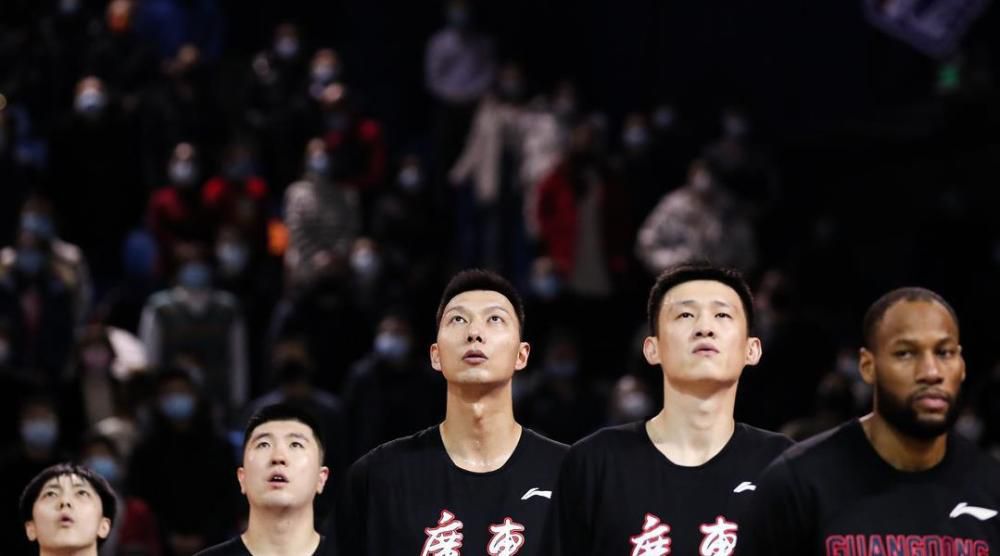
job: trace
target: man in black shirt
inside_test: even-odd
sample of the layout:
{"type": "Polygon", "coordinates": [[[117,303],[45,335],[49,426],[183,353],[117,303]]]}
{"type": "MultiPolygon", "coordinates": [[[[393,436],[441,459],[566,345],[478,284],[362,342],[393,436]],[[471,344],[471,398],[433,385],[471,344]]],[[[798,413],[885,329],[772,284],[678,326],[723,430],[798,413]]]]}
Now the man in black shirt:
{"type": "Polygon", "coordinates": [[[661,556],[666,554],[723,556],[731,554],[739,536],[742,511],[754,491],[758,473],[791,442],[784,437],[735,422],[733,414],[738,380],[745,365],[755,365],[761,356],[760,340],[749,335],[754,318],[750,290],[737,272],[704,264],[682,264],[662,273],[651,290],[648,308],[651,335],[644,340],[643,351],[648,363],[662,367],[665,406],[652,420],[603,429],[573,445],[565,460],[554,496],[550,553],[566,556],[603,555],[661,556]]]}
{"type": "Polygon", "coordinates": [[[317,419],[301,407],[290,404],[276,404],[262,408],[250,418],[244,434],[243,463],[236,472],[242,492],[247,496],[250,509],[247,530],[240,536],[200,552],[197,556],[260,556],[276,554],[291,556],[325,556],[334,554],[333,544],[315,531],[313,505],[315,497],[322,492],[329,475],[329,469],[322,465],[324,448],[323,436],[317,419]]]}
{"type": "Polygon", "coordinates": [[[863,380],[874,386],[873,413],[805,441],[785,453],[762,473],[740,555],[828,555],[833,556],[918,555],[983,556],[1000,552],[1000,465],[964,439],[948,432],[957,415],[957,400],[965,374],[956,313],[937,293],[921,288],[903,288],[889,292],[873,304],[865,315],[859,367],[863,380]]]}
{"type": "Polygon", "coordinates": [[[523,304],[515,289],[506,280],[491,272],[472,270],[458,273],[445,288],[437,313],[437,340],[430,348],[431,366],[442,373],[447,382],[446,415],[441,424],[379,446],[357,461],[349,471],[339,518],[338,534],[342,554],[446,556],[475,555],[505,556],[545,554],[540,543],[558,468],[567,447],[521,427],[513,418],[511,385],[514,373],[527,365],[530,346],[522,340],[523,304]]]}

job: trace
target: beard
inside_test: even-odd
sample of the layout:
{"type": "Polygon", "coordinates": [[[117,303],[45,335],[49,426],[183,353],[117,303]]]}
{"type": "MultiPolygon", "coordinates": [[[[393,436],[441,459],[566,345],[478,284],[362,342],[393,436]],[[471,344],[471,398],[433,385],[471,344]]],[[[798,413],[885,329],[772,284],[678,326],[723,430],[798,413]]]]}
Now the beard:
{"type": "Polygon", "coordinates": [[[891,426],[904,435],[915,439],[926,440],[931,440],[948,432],[958,417],[958,405],[955,398],[950,398],[947,410],[943,419],[930,421],[921,419],[914,407],[914,399],[918,393],[912,394],[905,399],[901,399],[895,396],[876,382],[875,386],[878,405],[878,412],[891,426]]]}

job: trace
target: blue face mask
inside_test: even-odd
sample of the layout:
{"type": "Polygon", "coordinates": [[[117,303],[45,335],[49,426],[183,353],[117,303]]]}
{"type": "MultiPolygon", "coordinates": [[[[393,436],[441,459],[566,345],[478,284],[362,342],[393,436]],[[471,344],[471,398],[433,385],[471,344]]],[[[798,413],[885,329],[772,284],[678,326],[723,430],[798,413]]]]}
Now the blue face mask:
{"type": "Polygon", "coordinates": [[[330,159],[328,155],[324,153],[318,153],[309,156],[307,160],[307,170],[312,173],[320,175],[325,175],[329,172],[330,164],[330,159]]]}
{"type": "Polygon", "coordinates": [[[195,409],[195,400],[192,395],[183,393],[173,393],[163,396],[159,401],[159,407],[162,413],[170,420],[176,422],[184,421],[189,419],[193,416],[195,409]]]}
{"type": "Polygon", "coordinates": [[[532,289],[542,300],[549,300],[553,299],[559,295],[561,289],[561,285],[558,277],[553,274],[546,274],[548,275],[538,276],[532,279],[532,289]]]}
{"type": "Polygon", "coordinates": [[[558,360],[550,362],[546,365],[545,370],[546,374],[556,378],[570,378],[576,375],[578,370],[578,367],[576,362],[572,360],[558,360]]]}
{"type": "Polygon", "coordinates": [[[177,186],[182,187],[189,187],[195,184],[196,178],[196,168],[194,162],[190,160],[177,160],[170,163],[168,167],[168,176],[171,182],[177,186]]]}
{"type": "Polygon", "coordinates": [[[178,283],[182,288],[197,290],[203,290],[209,288],[211,284],[211,272],[208,266],[202,263],[186,263],[180,270],[178,276],[178,283]]]}
{"type": "Polygon", "coordinates": [[[225,167],[223,172],[226,178],[232,181],[243,181],[250,177],[253,171],[253,166],[250,160],[246,159],[241,159],[229,163],[225,167]]]}
{"type": "Polygon", "coordinates": [[[118,483],[121,478],[121,469],[115,460],[108,456],[93,456],[85,460],[83,464],[91,469],[112,484],[118,483]]]}
{"type": "Polygon", "coordinates": [[[276,40],[274,46],[275,53],[282,59],[290,59],[295,57],[299,51],[299,41],[293,37],[285,36],[276,40]]]}
{"type": "Polygon", "coordinates": [[[387,360],[397,362],[405,358],[409,351],[409,342],[407,338],[401,335],[387,332],[384,332],[377,335],[375,342],[375,351],[381,357],[387,360]]]}
{"type": "Polygon", "coordinates": [[[411,192],[419,190],[422,184],[422,176],[419,168],[414,166],[408,166],[400,171],[398,178],[398,182],[401,188],[405,191],[411,192]]]}
{"type": "Polygon", "coordinates": [[[33,248],[23,248],[17,250],[15,262],[17,269],[25,275],[33,276],[38,274],[42,269],[46,261],[46,257],[44,253],[37,249],[33,248]]]}
{"type": "Polygon", "coordinates": [[[96,89],[86,89],[78,94],[74,102],[75,109],[80,113],[86,115],[98,115],[104,108],[107,100],[104,94],[100,91],[96,89]]]}
{"type": "Polygon", "coordinates": [[[228,275],[235,275],[241,273],[246,267],[249,260],[249,252],[247,247],[241,243],[230,242],[221,244],[217,248],[216,254],[222,271],[228,275]]]}
{"type": "Polygon", "coordinates": [[[22,439],[26,445],[30,448],[41,450],[47,450],[52,448],[57,440],[59,431],[57,422],[53,419],[44,419],[28,419],[22,423],[20,431],[22,439]]]}
{"type": "Polygon", "coordinates": [[[51,218],[42,214],[29,212],[22,215],[20,224],[21,230],[28,232],[42,239],[50,239],[55,235],[54,228],[51,218]]]}

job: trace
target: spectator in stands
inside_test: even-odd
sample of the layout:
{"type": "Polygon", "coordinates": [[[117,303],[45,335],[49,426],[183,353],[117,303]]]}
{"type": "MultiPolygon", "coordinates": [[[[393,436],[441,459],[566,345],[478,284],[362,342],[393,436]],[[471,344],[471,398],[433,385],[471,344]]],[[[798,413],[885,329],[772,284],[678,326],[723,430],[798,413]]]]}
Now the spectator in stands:
{"type": "Polygon", "coordinates": [[[202,259],[195,258],[182,264],[177,273],[175,287],[153,295],[144,308],[140,323],[140,337],[146,348],[150,366],[183,366],[198,373],[198,380],[203,382],[205,392],[214,400],[218,400],[220,415],[227,419],[233,418],[249,399],[249,371],[247,359],[246,333],[240,305],[233,295],[213,288],[211,267],[202,259]]]}
{"type": "Polygon", "coordinates": [[[135,450],[129,465],[126,491],[146,501],[158,517],[169,551],[175,556],[189,556],[206,547],[225,539],[237,526],[239,495],[234,472],[236,468],[233,449],[213,424],[209,402],[201,395],[194,379],[185,370],[165,369],[157,374],[156,396],[150,426],[135,450]]]}

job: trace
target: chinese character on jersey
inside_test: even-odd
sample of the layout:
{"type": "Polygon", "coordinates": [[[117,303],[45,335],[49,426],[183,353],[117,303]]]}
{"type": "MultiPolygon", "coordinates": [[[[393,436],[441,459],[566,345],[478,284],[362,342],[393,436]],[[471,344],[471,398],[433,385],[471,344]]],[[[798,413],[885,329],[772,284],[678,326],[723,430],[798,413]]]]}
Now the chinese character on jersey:
{"type": "Polygon", "coordinates": [[[670,545],[671,540],[668,534],[670,531],[670,526],[662,522],[658,517],[647,513],[645,517],[645,521],[642,530],[642,534],[634,536],[630,538],[633,548],[630,556],[664,556],[671,553],[670,545]]]}
{"type": "Polygon", "coordinates": [[[700,546],[700,556],[728,556],[732,554],[737,542],[737,536],[736,532],[738,528],[736,523],[726,521],[724,517],[719,516],[714,524],[704,524],[699,527],[704,536],[700,546]]]}
{"type": "Polygon", "coordinates": [[[461,551],[463,536],[462,531],[463,523],[455,519],[454,515],[446,510],[442,510],[437,527],[425,528],[427,537],[420,556],[461,556],[461,551]]]}
{"type": "Polygon", "coordinates": [[[508,516],[502,524],[490,525],[489,530],[493,535],[487,546],[489,556],[514,556],[524,544],[525,538],[522,533],[525,529],[524,525],[512,521],[508,516]]]}

